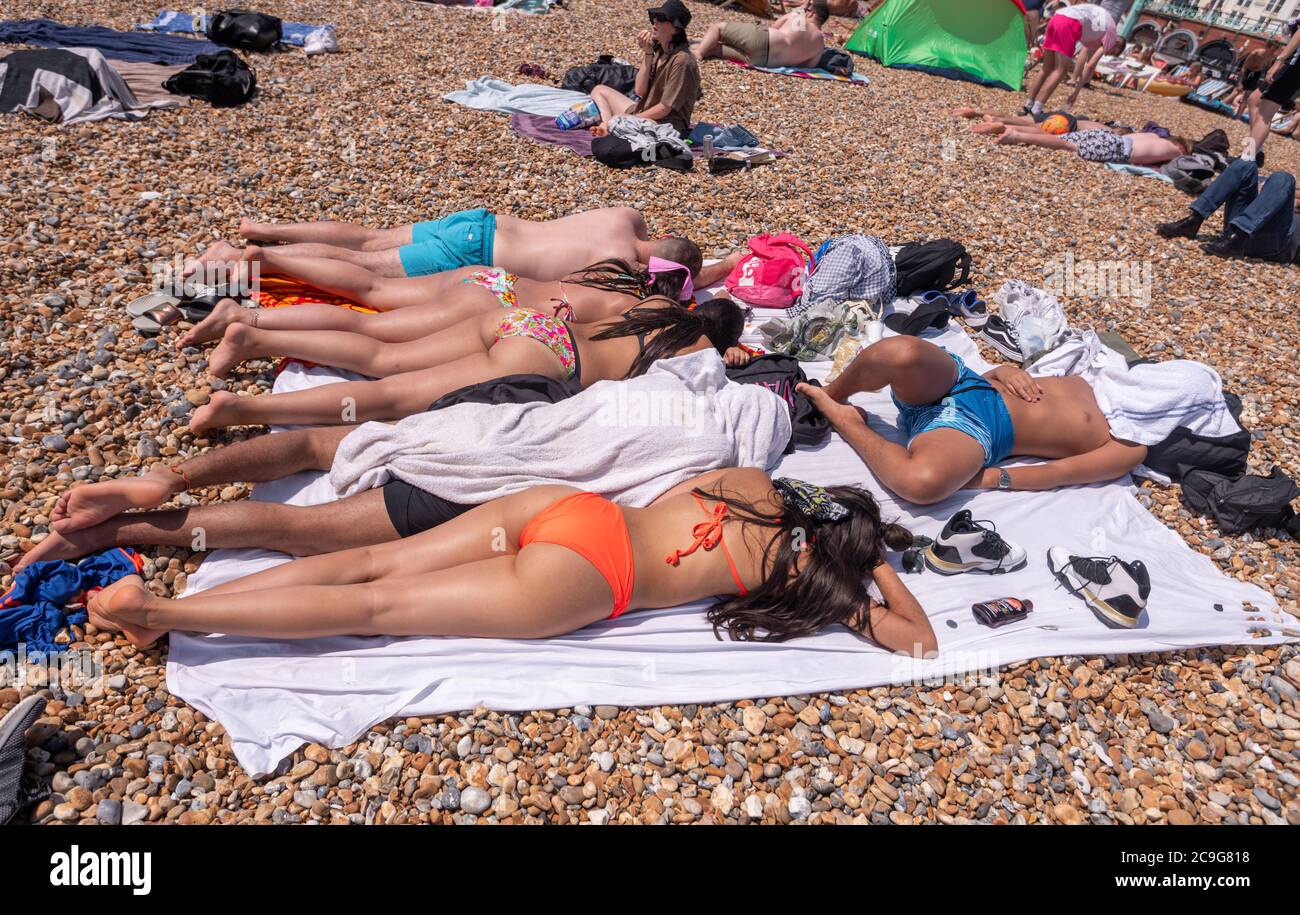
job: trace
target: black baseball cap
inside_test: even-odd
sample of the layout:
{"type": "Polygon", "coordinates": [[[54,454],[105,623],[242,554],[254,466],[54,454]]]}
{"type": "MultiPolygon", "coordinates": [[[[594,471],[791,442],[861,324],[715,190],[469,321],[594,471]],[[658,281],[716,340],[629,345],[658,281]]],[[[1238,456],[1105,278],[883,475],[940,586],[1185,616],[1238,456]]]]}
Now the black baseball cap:
{"type": "Polygon", "coordinates": [[[657,18],[666,20],[683,30],[688,26],[692,18],[689,10],[681,0],[667,0],[662,5],[648,9],[648,14],[652,19],[657,18]]]}

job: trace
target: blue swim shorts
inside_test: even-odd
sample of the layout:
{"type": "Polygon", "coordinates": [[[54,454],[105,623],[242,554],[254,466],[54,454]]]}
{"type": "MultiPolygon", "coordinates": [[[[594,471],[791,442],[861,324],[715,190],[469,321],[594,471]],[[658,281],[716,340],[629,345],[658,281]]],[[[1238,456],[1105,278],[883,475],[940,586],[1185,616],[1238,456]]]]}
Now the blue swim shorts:
{"type": "Polygon", "coordinates": [[[493,266],[496,220],[495,215],[483,208],[458,212],[438,220],[416,223],[412,230],[412,243],[399,248],[399,259],[407,277],[422,276],[473,265],[493,266]]]}
{"type": "Polygon", "coordinates": [[[968,368],[958,356],[949,353],[959,370],[956,380],[947,393],[939,402],[921,406],[906,404],[893,396],[893,401],[899,411],[898,426],[910,442],[922,433],[939,428],[951,428],[970,436],[980,443],[985,455],[984,467],[991,466],[1005,460],[1014,446],[1014,429],[1011,417],[1001,394],[985,379],[968,368]]]}

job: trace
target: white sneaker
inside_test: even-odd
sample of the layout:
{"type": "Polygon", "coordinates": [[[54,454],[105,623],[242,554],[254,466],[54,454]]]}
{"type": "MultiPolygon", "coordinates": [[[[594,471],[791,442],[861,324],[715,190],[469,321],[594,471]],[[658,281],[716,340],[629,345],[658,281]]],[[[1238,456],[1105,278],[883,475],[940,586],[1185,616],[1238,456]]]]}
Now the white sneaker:
{"type": "Polygon", "coordinates": [[[1085,557],[1073,555],[1065,547],[1055,546],[1049,549],[1047,558],[1049,567],[1060,583],[1069,591],[1084,600],[1097,617],[1110,628],[1133,628],[1137,627],[1150,593],[1150,577],[1142,561],[1127,562],[1117,557],[1085,557]]]}
{"type": "Polygon", "coordinates": [[[926,564],[931,570],[944,575],[953,575],[968,572],[981,572],[989,574],[1000,574],[1017,570],[1026,564],[1027,556],[1023,548],[1004,539],[990,522],[974,521],[970,511],[963,509],[949,519],[939,537],[926,550],[924,556],[926,564]]]}

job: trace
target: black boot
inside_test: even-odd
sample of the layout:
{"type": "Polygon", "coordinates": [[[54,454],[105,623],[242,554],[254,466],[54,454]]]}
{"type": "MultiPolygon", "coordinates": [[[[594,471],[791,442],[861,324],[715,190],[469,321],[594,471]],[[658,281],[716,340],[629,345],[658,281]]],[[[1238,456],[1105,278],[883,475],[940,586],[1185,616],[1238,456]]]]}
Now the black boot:
{"type": "Polygon", "coordinates": [[[1196,237],[1203,222],[1203,217],[1192,211],[1189,215],[1177,221],[1158,224],[1156,228],[1159,235],[1165,238],[1175,238],[1182,237],[1192,239],[1196,237]]]}
{"type": "Polygon", "coordinates": [[[1213,256],[1229,258],[1241,258],[1246,256],[1246,250],[1250,237],[1234,229],[1230,229],[1227,233],[1215,240],[1202,245],[1202,251],[1213,256]]]}

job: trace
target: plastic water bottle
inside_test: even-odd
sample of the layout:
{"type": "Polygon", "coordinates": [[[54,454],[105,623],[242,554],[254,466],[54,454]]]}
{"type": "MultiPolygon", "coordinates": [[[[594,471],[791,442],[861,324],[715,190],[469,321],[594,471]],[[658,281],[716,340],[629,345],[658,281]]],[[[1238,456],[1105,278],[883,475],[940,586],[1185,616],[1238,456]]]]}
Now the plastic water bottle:
{"type": "Polygon", "coordinates": [[[588,127],[599,122],[601,117],[599,108],[593,99],[576,104],[556,118],[555,123],[560,130],[569,130],[582,127],[588,127]]]}

